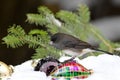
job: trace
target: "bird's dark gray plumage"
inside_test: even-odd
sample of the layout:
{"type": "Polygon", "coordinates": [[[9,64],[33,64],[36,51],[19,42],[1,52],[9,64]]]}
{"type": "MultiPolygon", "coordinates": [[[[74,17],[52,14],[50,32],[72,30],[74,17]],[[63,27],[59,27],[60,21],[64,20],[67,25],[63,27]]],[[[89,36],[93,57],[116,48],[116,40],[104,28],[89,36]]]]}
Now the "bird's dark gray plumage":
{"type": "MultiPolygon", "coordinates": [[[[73,56],[77,56],[83,54],[84,54],[84,52],[82,51],[88,50],[88,49],[92,51],[98,51],[113,55],[112,53],[106,51],[100,50],[95,47],[94,47],[88,43],[77,38],[67,34],[61,33],[57,33],[52,36],[51,37],[51,43],[55,48],[65,51],[63,50],[67,50],[66,53],[66,54],[70,55],[69,54],[73,56]],[[69,50],[73,52],[76,52],[71,54],[70,54],[69,50]],[[67,53],[68,50],[69,53],[67,53]]],[[[85,54],[89,52],[90,51],[86,52],[85,52],[85,54]]]]}

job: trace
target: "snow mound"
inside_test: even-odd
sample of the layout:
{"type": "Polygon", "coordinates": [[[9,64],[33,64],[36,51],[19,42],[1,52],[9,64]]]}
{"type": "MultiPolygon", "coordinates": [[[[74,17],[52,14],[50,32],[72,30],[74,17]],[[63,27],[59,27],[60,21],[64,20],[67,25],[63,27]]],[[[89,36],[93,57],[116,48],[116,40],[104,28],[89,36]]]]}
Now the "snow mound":
{"type": "MultiPolygon", "coordinates": [[[[104,54],[101,55],[97,56],[98,57],[92,56],[91,56],[81,60],[77,58],[76,57],[76,61],[84,66],[88,69],[93,69],[94,73],[87,78],[83,80],[120,80],[120,75],[119,77],[120,71],[120,58],[119,56],[104,54]]],[[[31,60],[27,61],[19,65],[15,66],[15,71],[11,77],[10,80],[51,80],[51,76],[47,77],[44,72],[34,71],[33,72],[33,67],[31,65],[31,60]]],[[[61,61],[63,61],[70,58],[71,57],[63,56],[65,57],[61,57],[60,60],[61,61]]],[[[62,78],[61,80],[63,80],[62,78]]]]}

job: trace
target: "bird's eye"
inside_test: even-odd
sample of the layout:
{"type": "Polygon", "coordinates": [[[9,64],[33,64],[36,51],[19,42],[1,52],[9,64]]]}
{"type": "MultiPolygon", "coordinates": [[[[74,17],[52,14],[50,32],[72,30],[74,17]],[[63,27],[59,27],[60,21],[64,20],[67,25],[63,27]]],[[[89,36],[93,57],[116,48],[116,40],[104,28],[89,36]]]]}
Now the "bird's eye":
{"type": "Polygon", "coordinates": [[[57,39],[56,35],[55,37],[54,35],[52,38],[51,36],[51,41],[55,42],[57,39]]]}

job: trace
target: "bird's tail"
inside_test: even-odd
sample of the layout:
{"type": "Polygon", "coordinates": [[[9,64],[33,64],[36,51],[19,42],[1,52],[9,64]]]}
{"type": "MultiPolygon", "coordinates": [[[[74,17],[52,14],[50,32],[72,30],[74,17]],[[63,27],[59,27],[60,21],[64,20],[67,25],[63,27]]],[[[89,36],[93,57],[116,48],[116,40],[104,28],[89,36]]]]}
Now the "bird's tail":
{"type": "Polygon", "coordinates": [[[112,53],[110,53],[110,52],[98,49],[94,49],[94,50],[105,53],[112,55],[114,54],[112,53]]]}

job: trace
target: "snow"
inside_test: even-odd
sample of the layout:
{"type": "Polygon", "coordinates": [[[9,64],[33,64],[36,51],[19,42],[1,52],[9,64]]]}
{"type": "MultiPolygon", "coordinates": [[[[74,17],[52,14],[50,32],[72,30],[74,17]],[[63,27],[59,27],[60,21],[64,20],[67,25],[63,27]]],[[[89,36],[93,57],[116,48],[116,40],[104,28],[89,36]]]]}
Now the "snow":
{"type": "MultiPolygon", "coordinates": [[[[81,60],[77,58],[75,60],[79,63],[86,67],[88,69],[93,69],[94,73],[87,78],[83,80],[120,80],[120,75],[119,77],[120,71],[120,58],[119,56],[104,54],[102,54],[96,57],[97,56],[90,56],[81,60]]],[[[47,77],[44,72],[34,71],[33,70],[33,66],[32,68],[31,63],[32,61],[30,60],[28,61],[27,61],[19,65],[15,66],[15,70],[10,79],[8,80],[51,80],[51,76],[49,76],[47,77]]],[[[65,60],[70,58],[71,57],[64,56],[59,59],[61,62],[65,60]]],[[[62,80],[64,79],[59,79],[62,80]]]]}

